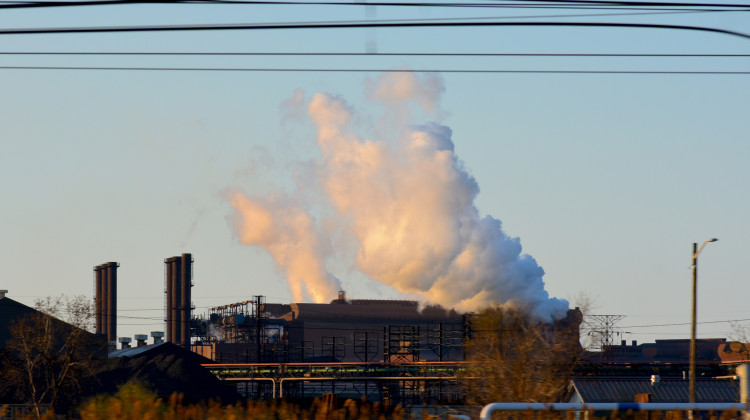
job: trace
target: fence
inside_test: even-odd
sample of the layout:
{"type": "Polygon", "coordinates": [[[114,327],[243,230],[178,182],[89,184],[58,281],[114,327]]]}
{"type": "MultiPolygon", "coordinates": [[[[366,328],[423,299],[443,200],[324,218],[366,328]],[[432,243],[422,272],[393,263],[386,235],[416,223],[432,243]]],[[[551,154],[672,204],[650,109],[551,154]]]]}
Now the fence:
{"type": "MultiPolygon", "coordinates": [[[[35,408],[33,404],[2,404],[0,407],[0,420],[12,420],[29,418],[35,414],[35,408]]],[[[45,415],[49,409],[49,405],[40,405],[40,414],[45,415]]]]}

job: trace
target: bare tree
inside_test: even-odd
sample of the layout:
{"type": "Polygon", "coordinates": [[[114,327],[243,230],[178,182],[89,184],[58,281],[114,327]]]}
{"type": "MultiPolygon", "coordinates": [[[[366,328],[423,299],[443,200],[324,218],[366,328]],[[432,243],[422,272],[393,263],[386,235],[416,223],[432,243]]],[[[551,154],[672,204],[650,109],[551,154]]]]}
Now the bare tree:
{"type": "Polygon", "coordinates": [[[550,324],[537,321],[526,308],[493,306],[483,309],[471,318],[472,329],[471,336],[467,343],[467,356],[468,366],[461,379],[467,402],[475,404],[484,404],[492,402],[554,402],[564,393],[575,364],[582,352],[579,342],[578,331],[582,316],[579,310],[570,311],[567,318],[550,324]]]}
{"type": "Polygon", "coordinates": [[[6,377],[16,386],[18,396],[34,405],[36,418],[40,418],[42,414],[41,406],[48,404],[53,408],[65,397],[78,389],[80,379],[91,371],[92,362],[103,349],[94,334],[90,332],[94,313],[92,302],[83,296],[69,298],[62,296],[42,299],[37,301],[35,307],[37,311],[12,322],[9,327],[11,337],[7,344],[7,348],[14,357],[10,359],[5,370],[6,377]]]}

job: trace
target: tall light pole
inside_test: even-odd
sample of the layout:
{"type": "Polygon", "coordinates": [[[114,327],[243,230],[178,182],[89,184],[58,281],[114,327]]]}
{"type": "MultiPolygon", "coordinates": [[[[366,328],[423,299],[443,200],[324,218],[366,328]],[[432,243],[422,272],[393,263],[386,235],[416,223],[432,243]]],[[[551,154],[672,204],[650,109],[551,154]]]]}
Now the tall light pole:
{"type": "Polygon", "coordinates": [[[692,267],[692,307],[691,330],[690,357],[689,368],[690,372],[689,393],[690,403],[695,403],[696,391],[695,393],[696,375],[696,313],[697,301],[696,297],[697,293],[697,259],[699,254],[707,243],[718,241],[718,238],[712,238],[704,241],[698,249],[697,243],[693,243],[692,267]]]}

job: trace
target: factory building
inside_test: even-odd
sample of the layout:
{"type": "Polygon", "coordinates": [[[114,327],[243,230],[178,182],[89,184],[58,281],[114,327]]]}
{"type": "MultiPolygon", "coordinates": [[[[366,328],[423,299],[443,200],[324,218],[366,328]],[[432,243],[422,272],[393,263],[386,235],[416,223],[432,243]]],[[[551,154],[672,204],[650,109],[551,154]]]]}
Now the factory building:
{"type": "MultiPolygon", "coordinates": [[[[211,308],[203,315],[195,316],[192,301],[193,259],[190,253],[164,259],[164,332],[151,331],[156,344],[146,345],[146,334],[116,338],[117,263],[110,262],[96,266],[94,279],[97,333],[104,335],[109,343],[110,357],[144,351],[159,344],[163,336],[169,342],[214,361],[203,366],[214,375],[235,384],[240,394],[253,399],[318,396],[325,393],[357,398],[364,396],[372,400],[411,404],[421,401],[457,401],[462,396],[458,377],[465,363],[465,342],[471,335],[470,316],[437,306],[423,305],[411,300],[349,299],[343,290],[329,303],[269,303],[260,295],[241,301],[211,308]],[[123,348],[114,350],[118,340],[123,348]]],[[[572,322],[575,338],[581,321],[580,310],[570,310],[566,318],[557,322],[552,328],[568,328],[572,322]]]]}
{"type": "Polygon", "coordinates": [[[431,361],[454,361],[463,359],[463,342],[468,331],[465,316],[437,307],[420,308],[418,302],[406,300],[392,300],[348,299],[342,290],[338,298],[326,304],[305,303],[279,304],[265,302],[263,296],[256,296],[251,300],[213,308],[207,318],[196,320],[194,330],[197,336],[192,346],[193,350],[220,363],[259,363],[332,362],[389,363],[431,361]]]}

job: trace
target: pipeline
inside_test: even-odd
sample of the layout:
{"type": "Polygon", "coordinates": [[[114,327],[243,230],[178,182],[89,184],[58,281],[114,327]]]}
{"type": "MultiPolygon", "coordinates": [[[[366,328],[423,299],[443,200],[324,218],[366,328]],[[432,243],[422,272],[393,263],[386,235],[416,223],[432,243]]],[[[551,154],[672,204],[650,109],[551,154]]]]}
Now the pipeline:
{"type": "Polygon", "coordinates": [[[493,403],[484,406],[480,414],[480,420],[490,420],[492,412],[497,411],[614,411],[685,411],[691,410],[694,411],[748,411],[748,404],[740,403],[493,403]]]}

